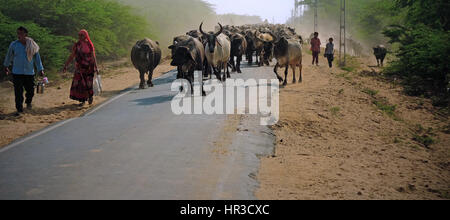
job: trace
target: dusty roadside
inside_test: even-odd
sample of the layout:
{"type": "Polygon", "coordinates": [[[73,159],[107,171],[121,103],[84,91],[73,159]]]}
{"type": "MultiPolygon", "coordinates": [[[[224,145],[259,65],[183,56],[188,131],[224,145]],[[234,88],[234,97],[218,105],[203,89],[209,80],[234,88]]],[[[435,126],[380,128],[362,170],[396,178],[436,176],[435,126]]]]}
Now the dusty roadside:
{"type": "Polygon", "coordinates": [[[256,193],[257,198],[262,199],[438,199],[450,199],[450,148],[449,119],[444,115],[438,114],[428,100],[403,95],[401,88],[390,83],[383,82],[374,77],[369,76],[372,72],[366,63],[361,61],[359,71],[349,72],[335,68],[331,70],[326,66],[321,56],[321,67],[311,66],[311,56],[304,54],[304,82],[300,84],[290,84],[281,90],[280,99],[280,122],[272,128],[276,135],[276,151],[273,156],[262,158],[262,163],[258,178],[260,186],[256,193]],[[366,75],[359,73],[364,69],[369,70],[366,75]]]}
{"type": "MultiPolygon", "coordinates": [[[[101,96],[95,96],[93,106],[78,107],[77,102],[69,99],[69,95],[71,80],[56,85],[52,85],[46,89],[44,94],[36,94],[33,103],[33,109],[30,111],[25,110],[24,114],[18,117],[14,116],[15,109],[13,85],[9,81],[0,83],[0,148],[7,145],[16,139],[28,134],[46,127],[56,122],[80,116],[80,115],[100,104],[109,98],[119,93],[123,90],[139,83],[139,74],[132,66],[130,61],[127,59],[113,63],[106,63],[100,66],[100,70],[102,75],[103,92],[101,96]]],[[[168,60],[164,60],[157,68],[154,73],[155,78],[173,69],[168,60]]]]}

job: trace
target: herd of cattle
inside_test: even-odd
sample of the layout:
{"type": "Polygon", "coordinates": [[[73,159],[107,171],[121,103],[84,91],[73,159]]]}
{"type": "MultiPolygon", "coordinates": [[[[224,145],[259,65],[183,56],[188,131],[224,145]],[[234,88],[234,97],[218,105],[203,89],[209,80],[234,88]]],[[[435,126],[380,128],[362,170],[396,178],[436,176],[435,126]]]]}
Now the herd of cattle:
{"type": "MultiPolygon", "coordinates": [[[[270,61],[275,58],[277,62],[274,71],[280,82],[284,81],[283,85],[287,85],[287,76],[289,67],[293,68],[293,83],[296,83],[295,69],[299,67],[299,82],[302,82],[302,45],[303,41],[300,35],[296,34],[295,29],[289,27],[285,25],[275,25],[269,24],[234,26],[223,26],[219,23],[218,32],[204,32],[202,23],[198,30],[193,30],[186,33],[186,35],[178,36],[173,39],[173,45],[169,46],[172,54],[172,60],[171,65],[176,66],[178,71],[177,78],[188,80],[191,86],[191,92],[193,92],[192,86],[195,71],[201,71],[201,83],[205,77],[211,79],[214,74],[218,80],[223,81],[230,77],[230,67],[233,72],[242,73],[241,68],[241,64],[244,54],[250,66],[253,64],[253,57],[256,56],[256,60],[255,64],[259,66],[269,65],[270,61]],[[277,73],[278,67],[286,67],[284,79],[277,73]]],[[[159,63],[161,59],[161,50],[158,43],[149,39],[144,39],[136,43],[131,52],[131,58],[134,65],[140,72],[140,89],[145,88],[145,74],[149,73],[149,78],[146,85],[153,87],[152,79],[153,71],[159,63]]],[[[203,89],[201,94],[205,95],[203,89]]]]}
{"type": "MultiPolygon", "coordinates": [[[[299,67],[299,82],[302,82],[302,48],[303,40],[301,36],[295,33],[295,29],[284,25],[265,24],[236,26],[223,26],[219,23],[217,32],[204,32],[202,22],[198,30],[192,30],[186,33],[186,35],[178,36],[173,39],[173,45],[169,46],[172,54],[172,60],[171,65],[176,66],[178,71],[177,78],[188,80],[191,86],[191,92],[193,93],[192,85],[194,80],[194,71],[201,71],[201,82],[203,88],[203,79],[211,79],[214,74],[218,80],[223,81],[230,77],[230,66],[233,72],[242,73],[241,68],[241,64],[244,54],[250,66],[253,64],[253,57],[256,57],[255,65],[262,66],[267,65],[275,58],[277,62],[275,66],[274,71],[279,81],[286,85],[289,66],[293,71],[293,83],[297,83],[295,69],[299,67]],[[279,75],[277,71],[279,67],[285,67],[285,75],[284,79],[279,75]]],[[[145,88],[145,74],[149,73],[149,78],[146,85],[153,87],[152,79],[153,71],[160,62],[161,58],[161,50],[158,43],[149,39],[144,39],[136,43],[132,50],[131,57],[133,64],[140,73],[140,89],[145,88]]],[[[385,47],[381,45],[374,48],[374,53],[377,59],[378,65],[382,65],[387,51],[385,47]]],[[[205,95],[203,89],[201,94],[205,95]]]]}

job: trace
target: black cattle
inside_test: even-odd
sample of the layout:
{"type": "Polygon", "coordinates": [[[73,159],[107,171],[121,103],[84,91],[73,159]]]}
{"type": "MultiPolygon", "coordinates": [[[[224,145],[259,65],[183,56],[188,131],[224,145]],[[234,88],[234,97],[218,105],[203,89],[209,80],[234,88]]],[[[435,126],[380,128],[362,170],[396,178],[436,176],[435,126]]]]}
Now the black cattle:
{"type": "Polygon", "coordinates": [[[231,43],[231,55],[230,60],[232,67],[232,71],[235,72],[242,73],[240,66],[241,66],[242,56],[246,53],[247,49],[247,42],[244,36],[238,33],[237,33],[230,35],[231,43]],[[235,60],[235,56],[236,58],[236,63],[235,60]]]}
{"type": "Polygon", "coordinates": [[[145,74],[148,73],[149,77],[147,84],[149,87],[153,87],[152,79],[154,70],[159,64],[161,60],[161,50],[159,47],[159,43],[146,38],[144,40],[138,41],[132,49],[131,58],[132,62],[136,69],[138,69],[140,73],[140,84],[139,88],[144,90],[145,86],[145,74]]]}
{"type": "Polygon", "coordinates": [[[383,63],[387,53],[387,49],[382,45],[378,45],[377,47],[373,48],[375,57],[376,57],[378,66],[383,66],[383,63]]]}
{"type": "Polygon", "coordinates": [[[187,40],[177,42],[177,44],[169,47],[173,51],[173,59],[171,63],[172,66],[177,66],[179,73],[180,77],[189,81],[191,88],[191,95],[195,91],[193,90],[194,72],[197,70],[203,73],[198,75],[200,75],[202,88],[202,95],[205,96],[205,93],[203,89],[203,77],[205,68],[204,67],[205,56],[203,44],[197,39],[190,36],[187,40]]]}

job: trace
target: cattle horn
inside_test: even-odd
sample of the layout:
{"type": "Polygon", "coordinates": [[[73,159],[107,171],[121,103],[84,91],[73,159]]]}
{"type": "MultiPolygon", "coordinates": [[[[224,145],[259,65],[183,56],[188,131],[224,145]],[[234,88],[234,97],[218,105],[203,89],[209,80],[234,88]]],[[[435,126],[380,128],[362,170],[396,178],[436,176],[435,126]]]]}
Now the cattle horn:
{"type": "Polygon", "coordinates": [[[223,31],[223,26],[219,23],[218,23],[220,27],[220,31],[214,35],[216,36],[220,35],[223,31]]]}
{"type": "Polygon", "coordinates": [[[199,32],[200,31],[202,35],[207,35],[202,29],[203,22],[202,22],[199,28],[199,32]]]}
{"type": "Polygon", "coordinates": [[[202,27],[203,25],[203,21],[200,25],[200,26],[199,30],[201,34],[202,33],[203,35],[207,35],[206,34],[203,30],[202,27]]]}

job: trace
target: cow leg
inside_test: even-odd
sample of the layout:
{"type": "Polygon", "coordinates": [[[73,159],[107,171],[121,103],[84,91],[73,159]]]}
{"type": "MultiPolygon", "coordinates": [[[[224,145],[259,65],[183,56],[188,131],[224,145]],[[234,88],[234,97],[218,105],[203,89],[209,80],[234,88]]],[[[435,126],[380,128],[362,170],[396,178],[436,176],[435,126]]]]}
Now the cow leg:
{"type": "MultiPolygon", "coordinates": [[[[185,75],[182,71],[179,73],[180,77],[179,79],[186,79],[185,75]]],[[[183,84],[182,84],[179,89],[181,93],[182,92],[184,91],[184,89],[183,84]]]]}
{"type": "Polygon", "coordinates": [[[206,70],[209,75],[209,79],[212,80],[212,75],[215,74],[214,69],[212,66],[207,63],[206,66],[206,70]]]}
{"type": "MultiPolygon", "coordinates": [[[[200,75],[200,83],[202,96],[206,96],[206,94],[204,90],[204,89],[203,85],[204,87],[203,75],[204,74],[200,75]]],[[[203,70],[202,71],[203,73],[203,70]]]]}
{"type": "Polygon", "coordinates": [[[302,81],[302,64],[300,64],[299,67],[299,83],[303,82],[302,81]]]}
{"type": "Polygon", "coordinates": [[[140,70],[140,82],[139,89],[145,89],[145,72],[140,70]]]}
{"type": "Polygon", "coordinates": [[[149,78],[147,82],[147,84],[149,87],[153,87],[154,86],[152,82],[153,75],[154,69],[150,69],[149,74],[148,78],[149,76],[149,78]]]}
{"type": "Polygon", "coordinates": [[[296,76],[295,71],[296,65],[291,65],[291,67],[293,71],[293,79],[292,83],[295,84],[296,82],[296,76]]]}
{"type": "Polygon", "coordinates": [[[212,75],[209,68],[210,68],[207,62],[205,61],[202,72],[203,76],[204,77],[208,77],[209,74],[211,78],[212,75]]]}
{"type": "Polygon", "coordinates": [[[221,65],[221,70],[223,70],[222,81],[225,82],[227,78],[226,68],[222,63],[221,65]]]}
{"type": "Polygon", "coordinates": [[[384,64],[384,58],[385,57],[381,58],[381,67],[385,66],[384,65],[383,62],[384,64]]]}
{"type": "Polygon", "coordinates": [[[242,60],[242,55],[241,55],[237,57],[237,64],[236,62],[237,67],[237,71],[238,73],[242,73],[241,68],[240,69],[242,60]]]}
{"type": "Polygon", "coordinates": [[[260,65],[258,66],[264,66],[264,54],[265,53],[261,52],[260,57],[260,65]]]}
{"type": "Polygon", "coordinates": [[[181,79],[183,76],[182,75],[182,71],[181,66],[178,66],[177,69],[178,73],[177,71],[177,79],[181,79]]]}
{"type": "Polygon", "coordinates": [[[226,80],[226,68],[225,70],[226,67],[222,64],[220,64],[220,67],[221,73],[223,69],[222,80],[224,83],[226,80]]]}
{"type": "Polygon", "coordinates": [[[221,69],[217,67],[212,67],[212,71],[213,70],[215,75],[217,79],[217,80],[221,81],[222,80],[221,73],[221,69]]]}
{"type": "Polygon", "coordinates": [[[277,79],[279,80],[280,84],[283,80],[281,77],[281,76],[278,75],[277,71],[279,66],[278,61],[274,68],[274,71],[277,77],[277,79]]]}
{"type": "Polygon", "coordinates": [[[248,52],[247,55],[247,60],[249,65],[252,65],[253,61],[253,53],[248,52]]]}
{"type": "Polygon", "coordinates": [[[231,56],[230,61],[230,62],[232,66],[232,72],[236,72],[236,66],[234,58],[234,56],[231,56]]]}
{"type": "Polygon", "coordinates": [[[190,70],[187,77],[190,84],[191,94],[192,95],[194,95],[194,90],[193,86],[194,80],[194,71],[190,70]]]}
{"type": "Polygon", "coordinates": [[[259,68],[261,65],[261,51],[257,51],[256,56],[256,61],[258,65],[259,68]]]}
{"type": "MultiPolygon", "coordinates": [[[[226,70],[227,78],[231,78],[229,68],[228,63],[224,64],[226,65],[226,70]]],[[[224,70],[225,72],[225,69],[224,70]]]]}
{"type": "Polygon", "coordinates": [[[285,69],[285,76],[283,84],[283,86],[286,86],[287,84],[287,77],[289,68],[289,64],[286,64],[285,69]]]}

